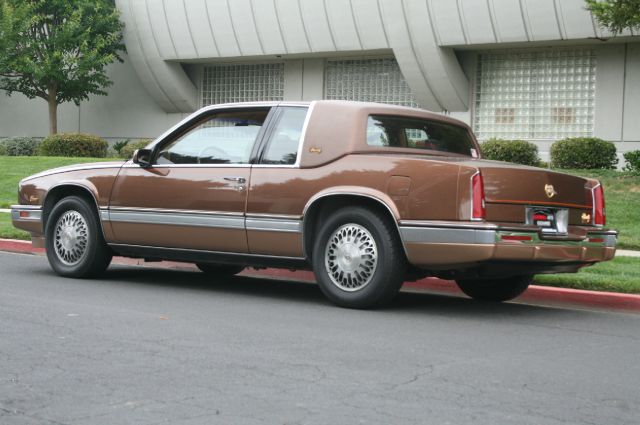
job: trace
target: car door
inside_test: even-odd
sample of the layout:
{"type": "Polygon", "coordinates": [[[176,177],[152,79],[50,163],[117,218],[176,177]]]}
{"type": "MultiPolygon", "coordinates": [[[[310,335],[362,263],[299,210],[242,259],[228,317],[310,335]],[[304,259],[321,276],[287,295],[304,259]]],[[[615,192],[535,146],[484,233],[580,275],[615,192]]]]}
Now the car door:
{"type": "Polygon", "coordinates": [[[246,222],[249,253],[260,255],[275,255],[289,257],[299,257],[303,256],[302,243],[302,207],[304,203],[304,193],[300,193],[300,178],[304,175],[299,165],[303,135],[308,113],[308,106],[279,106],[273,116],[256,164],[252,169],[252,179],[248,197],[246,222]]]}
{"type": "Polygon", "coordinates": [[[215,110],[203,117],[197,117],[154,146],[150,166],[144,167],[129,162],[124,166],[114,185],[109,210],[109,220],[114,236],[114,243],[146,246],[243,253],[248,252],[245,224],[245,210],[248,186],[250,182],[252,151],[261,137],[270,107],[215,110]]]}

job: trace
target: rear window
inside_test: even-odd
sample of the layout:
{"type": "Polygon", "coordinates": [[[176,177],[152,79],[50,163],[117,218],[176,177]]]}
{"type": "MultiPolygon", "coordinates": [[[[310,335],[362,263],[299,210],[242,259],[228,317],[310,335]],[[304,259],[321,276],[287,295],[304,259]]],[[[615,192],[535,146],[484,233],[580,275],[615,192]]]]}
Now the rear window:
{"type": "Polygon", "coordinates": [[[403,117],[371,115],[368,120],[366,136],[368,145],[380,147],[396,147],[439,151],[476,157],[477,155],[474,144],[466,128],[441,122],[403,117]]]}

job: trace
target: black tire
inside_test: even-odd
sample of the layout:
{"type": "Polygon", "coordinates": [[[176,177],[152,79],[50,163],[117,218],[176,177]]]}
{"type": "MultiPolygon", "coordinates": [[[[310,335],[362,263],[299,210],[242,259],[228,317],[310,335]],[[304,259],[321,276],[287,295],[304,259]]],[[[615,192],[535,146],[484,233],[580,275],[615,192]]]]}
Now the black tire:
{"type": "Polygon", "coordinates": [[[86,278],[95,277],[103,273],[109,265],[112,259],[112,252],[105,242],[97,212],[94,207],[81,197],[70,196],[62,199],[54,206],[47,220],[45,230],[45,242],[47,258],[54,271],[61,276],[76,278],[86,278]],[[72,245],[76,250],[66,249],[72,245]],[[73,234],[77,236],[74,243],[73,234]]]}
{"type": "Polygon", "coordinates": [[[363,309],[383,306],[391,301],[397,294],[404,280],[407,263],[399,236],[392,222],[378,212],[359,207],[341,209],[328,216],[320,228],[315,241],[312,256],[313,269],[319,286],[325,296],[332,302],[341,307],[363,309]],[[358,238],[358,246],[349,242],[350,238],[358,238]]]}
{"type": "Polygon", "coordinates": [[[507,301],[516,298],[524,292],[532,282],[533,276],[529,275],[497,279],[464,279],[456,280],[457,284],[462,291],[471,298],[484,301],[499,302],[507,301]]]}
{"type": "Polygon", "coordinates": [[[196,263],[196,266],[204,273],[214,276],[218,276],[222,277],[235,275],[241,272],[246,267],[237,265],[218,264],[208,263],[196,263]]]}

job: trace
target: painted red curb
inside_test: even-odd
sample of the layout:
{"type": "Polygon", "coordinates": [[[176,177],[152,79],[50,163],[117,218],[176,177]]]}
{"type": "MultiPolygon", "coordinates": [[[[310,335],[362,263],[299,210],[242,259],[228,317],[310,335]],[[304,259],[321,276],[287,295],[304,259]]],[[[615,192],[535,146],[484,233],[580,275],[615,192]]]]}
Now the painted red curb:
{"type": "Polygon", "coordinates": [[[17,240],[9,239],[0,239],[0,250],[3,251],[23,253],[43,253],[45,252],[44,248],[33,248],[30,241],[17,240]]]}
{"type": "MultiPolygon", "coordinates": [[[[532,285],[527,291],[515,300],[516,302],[543,304],[582,306],[636,312],[640,312],[640,295],[561,288],[532,285]]],[[[413,282],[405,282],[403,286],[405,290],[423,291],[427,292],[453,296],[465,296],[453,281],[444,280],[435,278],[426,278],[413,282]]],[[[284,269],[267,268],[258,270],[247,269],[239,275],[250,277],[266,277],[311,282],[315,282],[315,277],[312,271],[292,271],[284,269]]],[[[158,262],[146,262],[141,259],[134,259],[122,257],[115,257],[113,263],[118,265],[141,266],[156,268],[186,270],[197,270],[195,265],[188,263],[164,261],[158,262]]],[[[5,251],[21,253],[44,254],[44,248],[32,248],[31,242],[7,239],[0,239],[0,251],[5,251]]]]}

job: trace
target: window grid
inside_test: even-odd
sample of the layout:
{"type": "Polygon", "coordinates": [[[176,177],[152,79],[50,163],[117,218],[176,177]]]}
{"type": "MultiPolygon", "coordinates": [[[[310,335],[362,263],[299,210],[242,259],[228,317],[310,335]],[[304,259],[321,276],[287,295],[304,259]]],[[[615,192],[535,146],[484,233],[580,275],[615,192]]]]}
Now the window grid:
{"type": "Polygon", "coordinates": [[[204,67],[201,101],[202,106],[214,104],[237,102],[268,101],[278,101],[284,99],[284,63],[263,63],[261,64],[232,64],[209,66],[204,67]]]}
{"type": "Polygon", "coordinates": [[[554,50],[519,52],[498,52],[479,55],[476,82],[474,129],[479,139],[484,140],[494,137],[498,138],[534,140],[539,139],[554,140],[566,137],[591,136],[593,132],[595,97],[596,58],[593,49],[555,49],[554,50]]]}
{"type": "Polygon", "coordinates": [[[327,61],[326,65],[325,88],[325,98],[333,100],[350,100],[383,103],[406,106],[418,107],[410,88],[406,82],[395,59],[391,58],[363,58],[361,59],[332,59],[327,61]]]}

